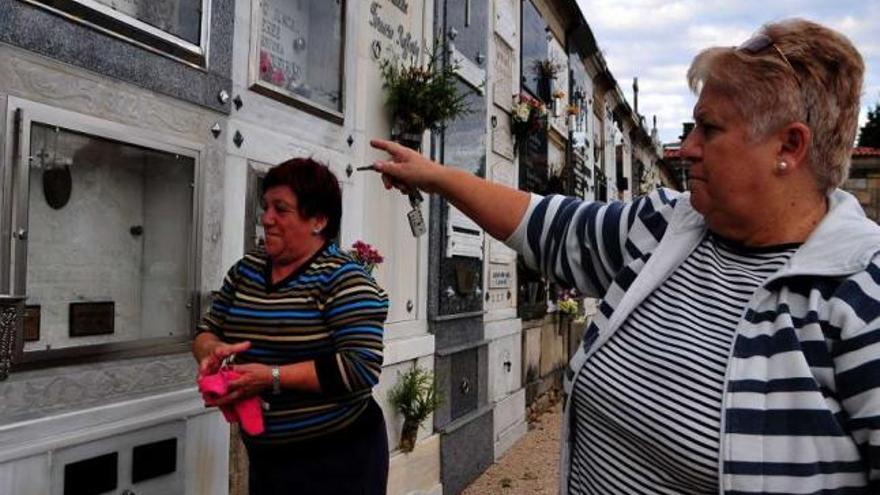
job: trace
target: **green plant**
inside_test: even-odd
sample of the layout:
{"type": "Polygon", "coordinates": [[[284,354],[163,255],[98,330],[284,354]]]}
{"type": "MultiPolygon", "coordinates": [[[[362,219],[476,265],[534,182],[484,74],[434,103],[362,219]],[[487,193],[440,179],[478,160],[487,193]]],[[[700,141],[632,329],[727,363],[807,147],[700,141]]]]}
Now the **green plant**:
{"type": "Polygon", "coordinates": [[[420,64],[413,58],[408,62],[402,62],[397,58],[384,59],[380,64],[380,72],[383,79],[383,86],[387,91],[386,107],[400,133],[421,134],[424,130],[436,128],[447,122],[471,112],[466,99],[466,94],[459,92],[456,66],[451,63],[443,63],[447,51],[445,43],[435,42],[432,49],[426,52],[427,58],[426,63],[420,64]]]}
{"type": "Polygon", "coordinates": [[[432,372],[419,366],[414,366],[413,368],[399,375],[399,379],[388,395],[388,399],[391,405],[404,416],[404,423],[400,443],[400,449],[408,453],[414,448],[416,435],[419,427],[430,414],[435,411],[442,401],[441,397],[436,385],[432,372]]]}

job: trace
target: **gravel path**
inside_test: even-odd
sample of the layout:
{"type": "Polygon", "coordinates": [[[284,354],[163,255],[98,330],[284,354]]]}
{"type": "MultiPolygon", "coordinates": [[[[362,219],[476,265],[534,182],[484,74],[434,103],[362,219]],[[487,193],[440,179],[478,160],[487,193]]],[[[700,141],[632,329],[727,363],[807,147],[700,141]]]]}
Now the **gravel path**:
{"type": "Polygon", "coordinates": [[[500,494],[505,495],[553,495],[558,493],[558,481],[559,471],[558,467],[562,416],[561,402],[559,402],[529,425],[529,431],[509,450],[505,454],[500,461],[494,464],[462,492],[462,495],[500,494]]]}

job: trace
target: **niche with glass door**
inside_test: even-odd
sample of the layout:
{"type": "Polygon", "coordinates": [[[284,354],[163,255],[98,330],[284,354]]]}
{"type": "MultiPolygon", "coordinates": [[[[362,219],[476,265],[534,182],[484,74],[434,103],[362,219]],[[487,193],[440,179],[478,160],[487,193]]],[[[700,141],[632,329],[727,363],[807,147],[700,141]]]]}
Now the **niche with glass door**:
{"type": "Polygon", "coordinates": [[[185,341],[189,336],[194,322],[195,239],[198,150],[148,132],[20,100],[10,105],[13,120],[11,173],[12,212],[2,212],[10,226],[12,243],[3,259],[8,259],[8,276],[14,293],[26,296],[24,362],[76,349],[78,355],[185,341]]]}

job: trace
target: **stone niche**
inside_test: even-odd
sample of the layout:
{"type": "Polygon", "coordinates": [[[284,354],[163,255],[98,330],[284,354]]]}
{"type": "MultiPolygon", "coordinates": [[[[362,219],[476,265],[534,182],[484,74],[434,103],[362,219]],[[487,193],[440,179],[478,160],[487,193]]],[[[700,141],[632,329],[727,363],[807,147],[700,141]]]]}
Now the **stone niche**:
{"type": "MultiPolygon", "coordinates": [[[[434,425],[441,436],[441,478],[445,493],[458,493],[494,461],[492,406],[488,399],[488,350],[483,323],[484,295],[483,267],[484,261],[483,233],[458,217],[457,212],[439,201],[431,206],[440,215],[432,215],[429,280],[432,286],[429,292],[430,324],[436,339],[435,372],[444,402],[435,414],[434,425]]],[[[467,70],[460,72],[459,87],[466,92],[471,113],[448,124],[442,137],[442,161],[481,177],[487,177],[487,158],[488,86],[477,81],[487,73],[489,17],[492,3],[488,0],[449,0],[436,3],[435,19],[443,23],[436,28],[445,33],[456,32],[452,40],[457,57],[461,57],[467,70]]]]}
{"type": "Polygon", "coordinates": [[[26,350],[58,349],[65,347],[189,334],[191,322],[188,273],[193,215],[194,158],[152,150],[34,123],[31,129],[31,162],[28,199],[29,231],[27,274],[27,304],[38,313],[39,324],[37,340],[27,344],[26,350]],[[56,202],[47,178],[63,173],[69,177],[67,202],[56,202]],[[105,328],[88,329],[97,321],[105,321],[105,328]]]}

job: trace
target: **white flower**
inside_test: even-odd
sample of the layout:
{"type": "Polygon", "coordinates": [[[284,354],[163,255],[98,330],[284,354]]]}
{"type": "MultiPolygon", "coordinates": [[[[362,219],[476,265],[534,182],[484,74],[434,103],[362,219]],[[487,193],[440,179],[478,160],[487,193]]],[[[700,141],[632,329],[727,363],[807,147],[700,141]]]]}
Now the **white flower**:
{"type": "Polygon", "coordinates": [[[516,108],[515,113],[517,119],[524,122],[528,121],[530,113],[530,109],[529,105],[524,103],[519,103],[516,108]]]}

